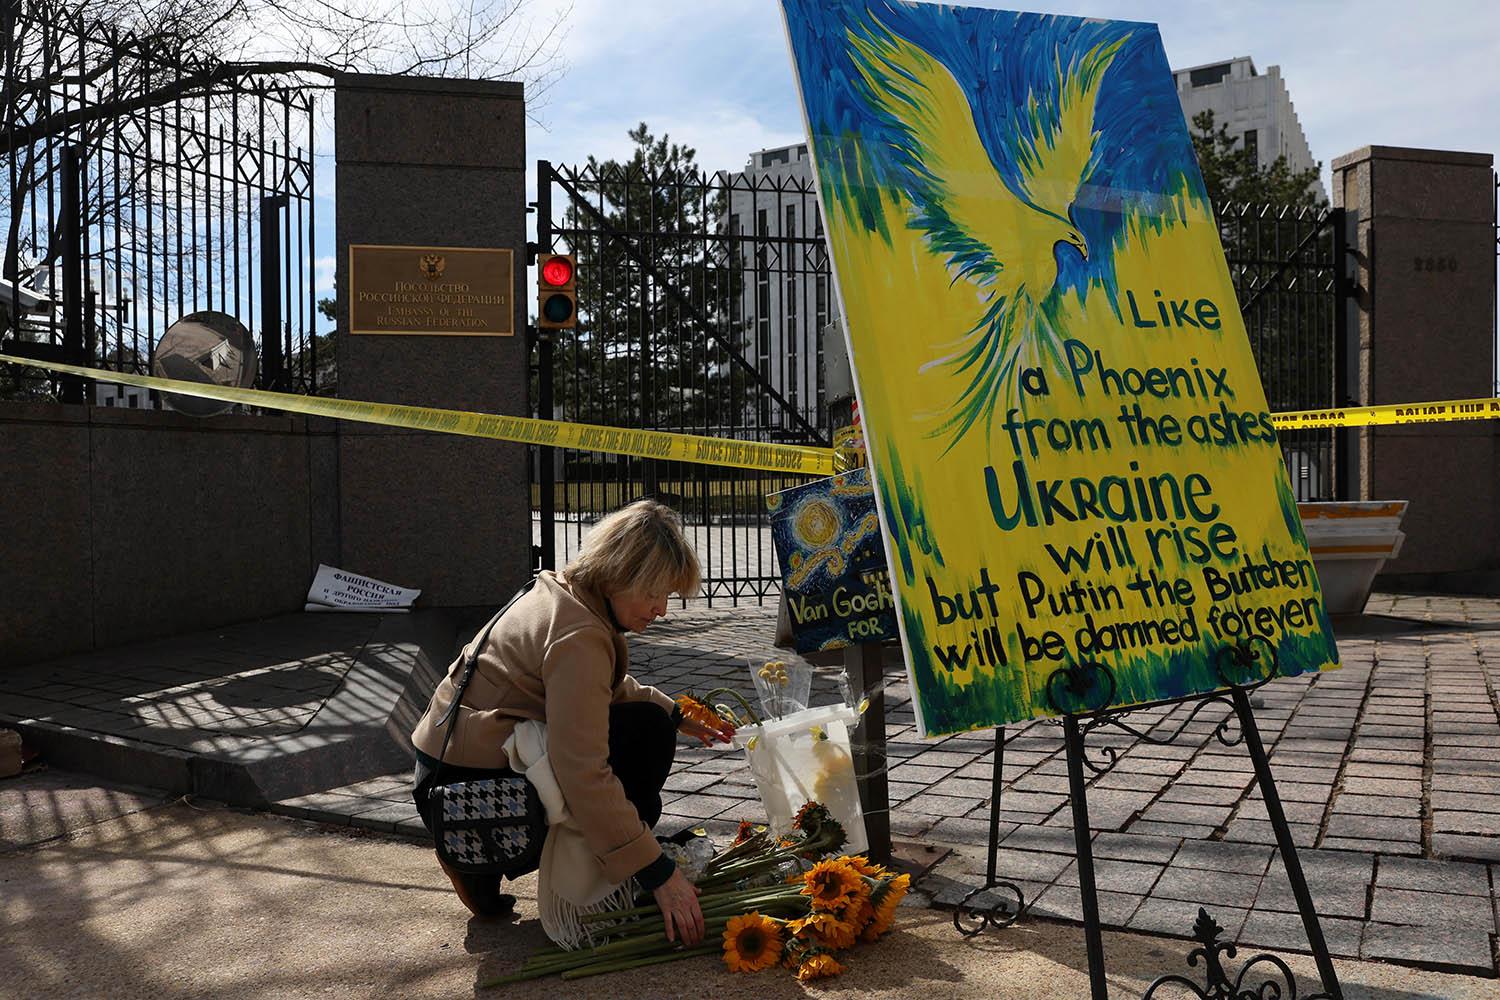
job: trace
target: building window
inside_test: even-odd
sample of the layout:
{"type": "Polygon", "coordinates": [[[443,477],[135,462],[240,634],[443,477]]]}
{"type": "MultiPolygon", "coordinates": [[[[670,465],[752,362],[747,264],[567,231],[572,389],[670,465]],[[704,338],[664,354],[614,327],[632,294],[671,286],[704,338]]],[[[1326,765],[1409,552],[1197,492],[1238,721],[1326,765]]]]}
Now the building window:
{"type": "Polygon", "coordinates": [[[769,220],[769,213],[767,209],[759,209],[757,215],[757,236],[764,236],[768,234],[769,220]]]}
{"type": "Polygon", "coordinates": [[[1195,69],[1190,72],[1190,83],[1193,88],[1217,84],[1227,78],[1230,72],[1230,64],[1226,63],[1214,66],[1195,69]]]}
{"type": "Polygon", "coordinates": [[[814,235],[818,237],[823,236],[823,226],[821,218],[821,212],[815,205],[814,210],[815,230],[814,235]]]}
{"type": "Polygon", "coordinates": [[[763,153],[762,158],[762,168],[768,168],[776,164],[784,164],[790,162],[790,149],[782,149],[763,153]]]}
{"type": "Polygon", "coordinates": [[[1259,163],[1258,150],[1258,129],[1251,129],[1244,132],[1243,137],[1243,147],[1250,155],[1253,162],[1259,163]]]}
{"type": "Polygon", "coordinates": [[[818,275],[815,282],[815,310],[816,324],[819,331],[828,323],[828,279],[826,275],[818,275]]]}
{"type": "Polygon", "coordinates": [[[785,219],[785,227],[783,234],[787,239],[791,239],[796,236],[795,217],[796,219],[795,205],[790,204],[786,206],[785,219]]]}

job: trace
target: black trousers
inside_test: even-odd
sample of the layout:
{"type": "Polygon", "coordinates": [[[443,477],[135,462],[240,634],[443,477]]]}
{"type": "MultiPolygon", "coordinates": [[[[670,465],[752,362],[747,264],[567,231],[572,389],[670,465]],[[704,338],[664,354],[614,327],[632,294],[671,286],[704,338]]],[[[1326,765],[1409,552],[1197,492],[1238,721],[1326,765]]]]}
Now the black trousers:
{"type": "MultiPolygon", "coordinates": [[[[661,791],[675,760],[676,732],[668,713],[653,702],[623,702],[611,705],[609,716],[609,766],[622,785],[626,796],[648,828],[654,828],[662,813],[661,791]]],[[[419,756],[414,779],[413,797],[419,813],[430,831],[428,793],[438,777],[445,783],[509,775],[511,770],[477,769],[442,765],[440,774],[433,771],[431,759],[419,756]]]]}

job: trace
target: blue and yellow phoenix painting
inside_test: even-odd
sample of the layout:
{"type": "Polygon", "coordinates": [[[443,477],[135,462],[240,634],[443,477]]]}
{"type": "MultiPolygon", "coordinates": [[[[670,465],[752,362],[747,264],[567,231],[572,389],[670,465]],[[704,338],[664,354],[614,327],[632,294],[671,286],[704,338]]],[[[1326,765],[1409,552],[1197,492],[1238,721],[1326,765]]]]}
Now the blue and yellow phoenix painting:
{"type": "Polygon", "coordinates": [[[1283,675],[1336,666],[1337,651],[1160,36],[1154,25],[876,0],[783,0],[855,377],[920,727],[933,735],[1058,713],[1047,680],[1062,666],[1088,661],[1111,668],[1116,706],[1184,696],[1220,687],[1224,648],[1248,642],[1273,654],[1283,675]]]}

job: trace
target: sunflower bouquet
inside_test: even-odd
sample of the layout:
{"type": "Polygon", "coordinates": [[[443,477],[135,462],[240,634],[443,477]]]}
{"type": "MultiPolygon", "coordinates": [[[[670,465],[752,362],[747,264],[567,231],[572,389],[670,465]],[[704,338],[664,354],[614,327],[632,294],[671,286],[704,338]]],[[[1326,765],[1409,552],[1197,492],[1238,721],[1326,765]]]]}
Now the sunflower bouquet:
{"type": "Polygon", "coordinates": [[[660,908],[646,902],[631,909],[585,915],[593,946],[574,950],[544,948],[533,954],[519,971],[484,984],[490,986],[553,975],[567,980],[720,952],[730,971],[753,972],[783,963],[803,981],[838,974],[844,968],[833,956],[860,941],[875,941],[890,928],[895,909],[909,888],[909,876],[894,873],[859,856],[834,856],[844,842],[844,831],[824,806],[809,802],[799,811],[790,834],[780,838],[744,822],[733,845],[712,857],[696,880],[706,933],[705,944],[690,949],[666,940],[660,908]]]}

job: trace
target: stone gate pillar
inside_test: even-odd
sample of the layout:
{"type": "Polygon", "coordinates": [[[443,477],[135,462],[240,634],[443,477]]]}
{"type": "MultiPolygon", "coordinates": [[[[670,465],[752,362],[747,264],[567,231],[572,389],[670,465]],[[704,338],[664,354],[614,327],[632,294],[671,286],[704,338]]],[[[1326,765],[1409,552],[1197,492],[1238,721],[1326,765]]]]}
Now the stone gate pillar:
{"type": "MultiPolygon", "coordinates": [[[[1338,157],[1333,162],[1333,204],[1357,212],[1358,303],[1351,321],[1357,328],[1358,352],[1350,358],[1357,371],[1357,401],[1366,405],[1493,396],[1495,279],[1494,180],[1492,155],[1372,146],[1338,157]]],[[[1424,586],[1493,585],[1500,567],[1500,421],[1367,428],[1358,433],[1360,499],[1411,500],[1403,528],[1408,535],[1401,556],[1384,567],[1388,582],[1424,586]]]]}
{"type": "MultiPolygon", "coordinates": [[[[524,284],[526,272],[524,105],[522,84],[348,74],[339,80],[336,97],[337,380],[340,397],[520,415],[529,413],[524,284]],[[351,244],[411,247],[510,248],[513,259],[511,336],[350,334],[349,248],[351,244]]],[[[529,479],[523,446],[344,421],[338,435],[339,566],[401,585],[424,589],[423,605],[455,606],[499,603],[525,578],[532,566],[529,479]]]]}

